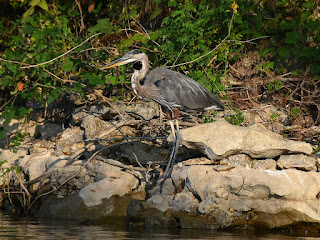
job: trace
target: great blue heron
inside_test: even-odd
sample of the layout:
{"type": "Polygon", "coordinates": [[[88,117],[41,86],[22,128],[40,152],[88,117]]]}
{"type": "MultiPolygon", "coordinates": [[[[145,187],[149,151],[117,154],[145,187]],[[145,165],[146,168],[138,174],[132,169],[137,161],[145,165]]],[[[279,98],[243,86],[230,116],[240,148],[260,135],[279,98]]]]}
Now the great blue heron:
{"type": "Polygon", "coordinates": [[[131,78],[132,89],[139,98],[152,100],[160,104],[168,119],[172,130],[173,136],[175,136],[175,130],[172,120],[176,120],[177,132],[179,129],[178,119],[180,110],[194,110],[198,111],[209,110],[224,110],[223,106],[216,96],[197,82],[183,74],[166,68],[160,67],[156,68],[149,72],[148,73],[150,67],[147,55],[143,52],[137,49],[135,49],[127,53],[122,57],[102,67],[101,70],[134,62],[140,64],[134,64],[134,72],[131,78]]]}

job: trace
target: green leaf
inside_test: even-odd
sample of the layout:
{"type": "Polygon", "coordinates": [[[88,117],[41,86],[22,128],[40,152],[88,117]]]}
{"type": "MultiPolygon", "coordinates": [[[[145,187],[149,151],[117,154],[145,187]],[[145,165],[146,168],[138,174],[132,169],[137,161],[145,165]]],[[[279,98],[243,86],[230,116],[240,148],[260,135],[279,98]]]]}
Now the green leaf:
{"type": "Polygon", "coordinates": [[[281,46],[280,48],[279,55],[280,57],[285,58],[289,56],[290,54],[290,50],[286,47],[285,46],[281,46]]]}
{"type": "Polygon", "coordinates": [[[73,66],[73,62],[71,61],[66,62],[62,67],[62,70],[66,72],[74,71],[75,70],[75,66],[73,66]]]}
{"type": "Polygon", "coordinates": [[[109,18],[103,18],[105,19],[100,19],[98,20],[96,25],[88,29],[89,32],[96,32],[107,33],[111,33],[112,27],[111,29],[111,24],[109,18]]]}
{"type": "Polygon", "coordinates": [[[104,80],[102,78],[101,74],[98,75],[94,73],[88,73],[88,72],[82,75],[82,76],[87,79],[88,79],[90,84],[93,85],[104,85],[104,80]]]}
{"type": "Polygon", "coordinates": [[[316,34],[315,39],[318,41],[320,41],[320,29],[316,34]]]}
{"type": "Polygon", "coordinates": [[[37,5],[43,9],[43,10],[48,11],[48,6],[45,0],[41,0],[39,4],[37,5]]]}
{"type": "Polygon", "coordinates": [[[265,62],[264,64],[263,62],[263,68],[265,69],[269,69],[267,68],[271,69],[274,69],[274,62],[265,62]]]}
{"type": "Polygon", "coordinates": [[[296,44],[301,38],[300,33],[298,32],[289,32],[285,34],[286,36],[285,42],[289,44],[296,44]]]}
{"type": "Polygon", "coordinates": [[[309,11],[305,11],[303,12],[302,13],[300,19],[300,23],[301,23],[308,19],[311,14],[311,12],[309,11]]]}
{"type": "Polygon", "coordinates": [[[25,19],[31,16],[34,12],[34,6],[30,7],[23,15],[22,18],[25,19]]]}
{"type": "Polygon", "coordinates": [[[153,11],[148,20],[149,21],[153,20],[155,18],[162,13],[162,9],[160,8],[156,9],[155,11],[153,11]]]}
{"type": "Polygon", "coordinates": [[[114,85],[118,84],[119,80],[118,82],[118,77],[116,76],[111,76],[109,75],[105,78],[107,78],[105,82],[108,84],[112,83],[110,84],[114,85]]]}
{"type": "Polygon", "coordinates": [[[32,1],[28,4],[31,6],[35,6],[39,5],[39,4],[41,0],[30,0],[32,1]]]}
{"type": "Polygon", "coordinates": [[[318,74],[319,74],[320,70],[319,71],[320,67],[319,64],[313,64],[311,69],[311,73],[315,75],[318,74]]]}

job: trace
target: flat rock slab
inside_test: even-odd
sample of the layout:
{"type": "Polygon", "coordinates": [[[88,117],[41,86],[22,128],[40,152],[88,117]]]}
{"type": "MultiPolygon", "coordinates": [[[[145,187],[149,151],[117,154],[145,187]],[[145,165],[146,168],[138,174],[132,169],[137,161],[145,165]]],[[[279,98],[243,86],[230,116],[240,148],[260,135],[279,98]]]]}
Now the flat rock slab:
{"type": "MultiPolygon", "coordinates": [[[[210,123],[204,124],[189,128],[180,130],[179,132],[182,138],[182,143],[189,148],[197,149],[199,151],[203,153],[212,160],[220,159],[231,155],[243,153],[255,158],[274,158],[286,153],[296,153],[311,154],[313,151],[312,146],[308,143],[289,140],[284,139],[281,135],[274,133],[268,130],[262,125],[258,124],[248,127],[235,126],[230,124],[223,119],[210,123]]],[[[173,141],[172,135],[170,135],[167,141],[173,141]]]]}
{"type": "Polygon", "coordinates": [[[44,201],[39,210],[40,216],[45,217],[65,219],[77,219],[83,221],[97,222],[100,223],[110,216],[125,216],[127,212],[127,207],[132,199],[145,199],[145,192],[133,192],[132,190],[138,186],[139,182],[132,174],[121,171],[114,171],[107,177],[97,182],[95,182],[64,198],[60,199],[53,196],[44,201]]]}
{"type": "Polygon", "coordinates": [[[234,168],[228,171],[216,172],[213,166],[195,165],[191,166],[175,167],[171,177],[174,184],[177,188],[177,192],[167,191],[173,183],[169,180],[165,181],[162,193],[155,191],[147,201],[136,201],[129,205],[128,214],[129,221],[151,227],[178,225],[183,228],[200,228],[219,229],[237,227],[244,229],[281,229],[310,230],[307,224],[312,224],[314,233],[320,230],[320,202],[319,198],[320,190],[320,172],[306,172],[295,169],[279,170],[250,169],[243,167],[234,168]]]}

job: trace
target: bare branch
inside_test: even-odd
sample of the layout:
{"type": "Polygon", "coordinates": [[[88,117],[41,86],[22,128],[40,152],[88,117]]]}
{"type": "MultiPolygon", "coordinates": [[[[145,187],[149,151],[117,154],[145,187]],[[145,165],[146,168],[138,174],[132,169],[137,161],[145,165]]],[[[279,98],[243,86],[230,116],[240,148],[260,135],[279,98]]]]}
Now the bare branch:
{"type": "Polygon", "coordinates": [[[35,67],[47,64],[56,60],[68,54],[77,48],[81,46],[88,41],[93,38],[96,37],[96,36],[101,34],[102,33],[98,33],[96,34],[95,34],[88,38],[84,41],[78,45],[74,47],[68,51],[64,53],[57,57],[45,62],[33,65],[23,66],[20,68],[23,69],[28,68],[35,67]]]}

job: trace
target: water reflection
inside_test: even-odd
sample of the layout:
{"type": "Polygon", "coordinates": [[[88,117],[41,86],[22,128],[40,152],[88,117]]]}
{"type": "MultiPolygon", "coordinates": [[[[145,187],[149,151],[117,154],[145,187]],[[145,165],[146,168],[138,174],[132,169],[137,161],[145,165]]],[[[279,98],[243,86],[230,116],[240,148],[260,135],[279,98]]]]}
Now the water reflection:
{"type": "Polygon", "coordinates": [[[245,240],[250,239],[261,240],[280,239],[285,240],[300,239],[298,240],[305,239],[310,240],[316,238],[308,237],[295,237],[278,234],[229,233],[206,230],[176,229],[163,230],[157,229],[141,231],[135,230],[127,230],[125,224],[124,219],[111,219],[110,223],[102,226],[90,225],[83,225],[76,221],[69,221],[41,219],[13,219],[8,216],[3,214],[0,211],[0,240],[5,239],[87,239],[113,239],[117,240],[128,239],[208,239],[231,240],[245,240]]]}

